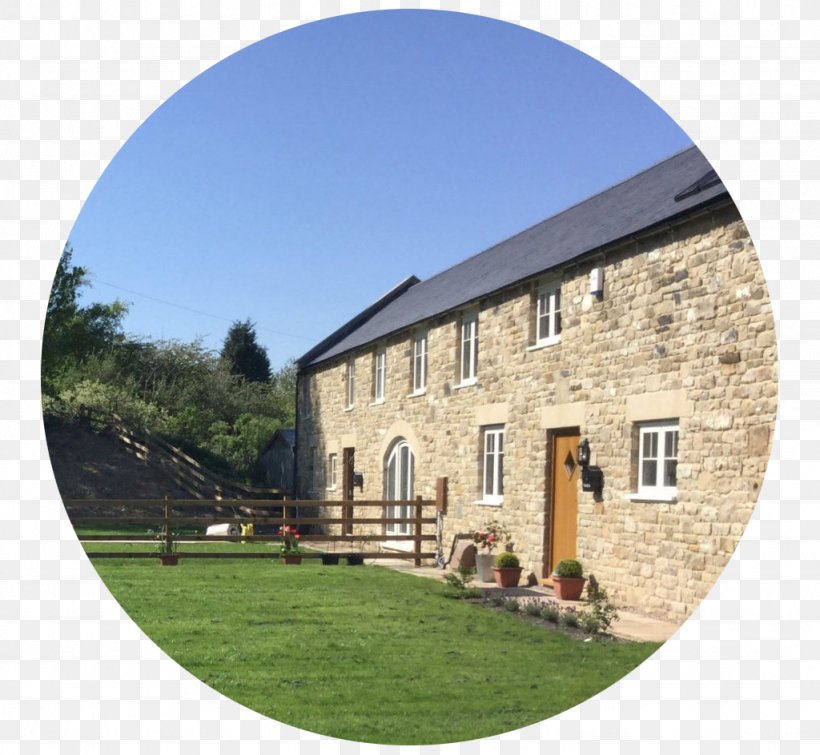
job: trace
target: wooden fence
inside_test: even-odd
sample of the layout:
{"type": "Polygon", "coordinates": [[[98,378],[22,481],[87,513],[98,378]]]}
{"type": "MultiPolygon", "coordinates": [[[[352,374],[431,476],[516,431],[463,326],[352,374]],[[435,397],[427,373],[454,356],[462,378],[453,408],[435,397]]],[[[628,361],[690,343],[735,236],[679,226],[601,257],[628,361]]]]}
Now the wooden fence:
{"type": "MultiPolygon", "coordinates": [[[[439,512],[443,514],[446,507],[446,485],[440,480],[437,486],[437,498],[433,500],[386,501],[382,500],[331,501],[233,500],[218,499],[132,500],[111,499],[107,500],[67,499],[65,505],[74,526],[94,525],[115,529],[123,525],[142,525],[159,532],[154,542],[165,543],[169,551],[174,543],[221,542],[280,542],[279,534],[227,535],[214,536],[203,533],[212,524],[250,524],[263,528],[289,525],[300,530],[301,542],[309,546],[312,541],[318,546],[329,543],[342,549],[332,551],[342,556],[358,554],[367,559],[412,558],[418,567],[423,560],[440,558],[439,512]],[[394,551],[366,550],[367,545],[405,540],[411,547],[410,551],[394,551]],[[373,527],[382,531],[392,524],[411,524],[411,534],[368,534],[373,527]],[[413,511],[410,517],[387,517],[387,507],[405,507],[413,511]],[[180,534],[175,531],[178,527],[203,529],[202,533],[180,534]],[[435,551],[425,550],[424,544],[435,544],[435,551]],[[354,528],[367,527],[367,531],[356,533],[354,528]],[[318,509],[317,515],[304,515],[318,509]],[[94,509],[106,509],[96,514],[94,509]],[[320,532],[311,531],[322,527],[320,532]]],[[[232,552],[181,551],[180,558],[280,558],[278,548],[267,552],[232,552]]],[[[81,534],[80,542],[146,542],[150,534],[81,534]]],[[[141,558],[156,557],[155,552],[87,551],[89,558],[141,558]]],[[[302,552],[303,557],[322,557],[324,550],[302,552]]]]}
{"type": "Polygon", "coordinates": [[[283,499],[283,491],[278,489],[249,487],[239,483],[227,480],[208,469],[182,450],[154,435],[146,429],[136,431],[128,427],[118,415],[112,414],[107,423],[110,433],[126,450],[147,463],[160,467],[169,475],[178,486],[197,499],[283,499]]]}

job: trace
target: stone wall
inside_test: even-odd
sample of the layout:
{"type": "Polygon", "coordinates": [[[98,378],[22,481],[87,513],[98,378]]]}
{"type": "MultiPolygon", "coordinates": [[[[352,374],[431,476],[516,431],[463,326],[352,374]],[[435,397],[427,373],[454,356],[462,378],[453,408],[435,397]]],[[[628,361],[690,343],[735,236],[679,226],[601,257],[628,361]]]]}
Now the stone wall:
{"type": "Polygon", "coordinates": [[[428,334],[428,377],[426,394],[411,397],[412,330],[356,352],[356,400],[352,410],[345,407],[347,355],[302,373],[301,380],[310,380],[311,413],[300,419],[298,444],[301,493],[306,498],[341,498],[342,448],[356,447],[356,468],[365,474],[360,499],[383,498],[385,457],[397,438],[406,438],[415,453],[415,493],[433,499],[437,476],[449,477],[449,506],[445,528],[445,546],[457,532],[469,532],[495,518],[507,527],[524,565],[541,577],[547,556],[551,487],[548,481],[551,431],[575,425],[592,446],[592,463],[602,468],[606,482],[601,497],[579,491],[577,556],[618,601],[672,619],[684,619],[708,592],[733,552],[753,510],[766,467],[776,411],[777,379],[775,330],[764,278],[746,228],[731,205],[606,251],[561,272],[563,330],[558,344],[532,348],[535,279],[477,302],[480,323],[477,384],[458,388],[457,372],[459,311],[424,324],[428,334]],[[637,420],[678,418],[679,424],[677,499],[671,502],[634,500],[637,472],[637,420]],[[500,507],[481,504],[482,425],[505,425],[504,499],[500,507]],[[306,480],[311,446],[321,466],[331,452],[340,454],[337,490],[306,480]],[[377,346],[387,347],[387,383],[384,403],[372,403],[372,358],[377,346]],[[604,296],[600,300],[589,293],[589,272],[594,266],[604,268],[604,296]]]}

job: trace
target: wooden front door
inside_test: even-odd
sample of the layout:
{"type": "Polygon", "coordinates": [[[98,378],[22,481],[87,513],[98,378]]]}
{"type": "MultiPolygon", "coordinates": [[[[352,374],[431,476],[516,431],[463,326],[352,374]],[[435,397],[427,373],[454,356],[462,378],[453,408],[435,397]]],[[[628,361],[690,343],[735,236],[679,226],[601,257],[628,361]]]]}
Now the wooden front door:
{"type": "Polygon", "coordinates": [[[562,433],[553,435],[551,474],[551,500],[549,522],[550,531],[547,544],[544,577],[549,577],[558,562],[564,559],[576,558],[577,552],[578,485],[581,470],[577,458],[580,435],[573,431],[567,434],[562,433]]]}
{"type": "MultiPolygon", "coordinates": [[[[352,501],[354,487],[353,482],[355,453],[353,448],[343,448],[343,468],[342,472],[343,488],[343,500],[348,501],[352,501]]],[[[353,515],[353,505],[348,506],[343,506],[343,517],[347,519],[352,519],[353,515]]],[[[343,534],[351,535],[353,530],[352,522],[349,522],[343,526],[343,534]]]]}

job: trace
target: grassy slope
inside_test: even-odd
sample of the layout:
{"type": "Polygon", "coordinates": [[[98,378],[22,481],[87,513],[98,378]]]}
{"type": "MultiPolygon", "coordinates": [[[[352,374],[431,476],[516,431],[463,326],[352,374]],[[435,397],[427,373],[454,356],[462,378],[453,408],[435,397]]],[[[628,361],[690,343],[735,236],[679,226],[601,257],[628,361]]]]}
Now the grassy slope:
{"type": "Polygon", "coordinates": [[[313,559],[296,568],[269,561],[185,561],[177,568],[162,568],[153,560],[96,560],[99,573],[122,606],[154,641],[189,671],[220,692],[261,713],[294,726],[344,739],[395,744],[439,743],[483,737],[522,727],[559,713],[611,685],[655,651],[657,644],[582,642],[504,613],[444,598],[446,587],[436,582],[375,567],[324,567],[313,559]]]}

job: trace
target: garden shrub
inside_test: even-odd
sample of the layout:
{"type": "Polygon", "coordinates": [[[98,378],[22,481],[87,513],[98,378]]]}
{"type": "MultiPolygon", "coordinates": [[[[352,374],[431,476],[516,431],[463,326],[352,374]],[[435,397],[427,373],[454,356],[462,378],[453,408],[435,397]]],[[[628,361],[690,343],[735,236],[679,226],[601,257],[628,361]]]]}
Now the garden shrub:
{"type": "Polygon", "coordinates": [[[505,551],[497,555],[495,559],[495,566],[499,568],[516,568],[520,566],[520,561],[517,555],[511,552],[505,551]]]}

